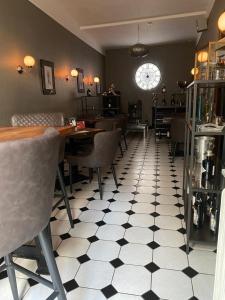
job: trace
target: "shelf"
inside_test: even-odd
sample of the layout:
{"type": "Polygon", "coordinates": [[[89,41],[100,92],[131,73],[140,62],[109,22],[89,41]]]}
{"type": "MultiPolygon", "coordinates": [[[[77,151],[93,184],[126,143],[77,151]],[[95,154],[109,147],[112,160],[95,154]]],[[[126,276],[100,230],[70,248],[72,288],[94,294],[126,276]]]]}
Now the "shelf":
{"type": "Polygon", "coordinates": [[[103,110],[119,110],[121,108],[103,108],[103,110]]]}
{"type": "Polygon", "coordinates": [[[202,87],[207,88],[224,87],[225,87],[225,80],[195,80],[186,88],[194,87],[192,86],[196,85],[200,88],[202,87]]]}
{"type": "Polygon", "coordinates": [[[193,131],[192,126],[191,124],[186,122],[188,129],[193,132],[193,135],[198,136],[224,136],[225,134],[225,126],[222,131],[195,131],[195,132],[193,131]]]}
{"type": "Polygon", "coordinates": [[[190,236],[190,241],[195,242],[201,242],[209,244],[214,244],[216,245],[217,240],[217,236],[213,233],[210,230],[209,220],[205,220],[205,221],[202,227],[198,229],[195,228],[193,224],[190,236]]]}

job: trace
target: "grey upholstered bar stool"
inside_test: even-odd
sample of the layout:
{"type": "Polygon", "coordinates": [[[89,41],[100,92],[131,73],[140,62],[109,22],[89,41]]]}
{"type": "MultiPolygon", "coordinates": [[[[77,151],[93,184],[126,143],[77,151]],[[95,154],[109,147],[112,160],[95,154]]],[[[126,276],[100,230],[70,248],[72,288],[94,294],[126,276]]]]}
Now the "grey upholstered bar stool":
{"type": "Polygon", "coordinates": [[[113,162],[117,150],[120,137],[120,133],[117,129],[112,131],[102,132],[95,135],[94,140],[94,146],[92,151],[89,155],[79,156],[68,156],[67,158],[70,168],[70,188],[72,192],[71,167],[72,165],[76,165],[89,168],[90,169],[96,169],[98,174],[98,180],[100,196],[102,200],[103,194],[101,176],[101,168],[111,166],[112,171],[116,187],[118,187],[115,169],[113,162]]]}
{"type": "MultiPolygon", "coordinates": [[[[64,122],[64,117],[62,113],[31,113],[29,114],[16,114],[12,116],[11,121],[12,126],[21,127],[28,126],[26,127],[37,126],[41,126],[60,127],[65,125],[64,122]]],[[[57,173],[61,189],[63,194],[63,198],[59,200],[55,205],[54,203],[53,209],[54,209],[64,200],[67,211],[67,212],[71,227],[73,228],[74,226],[71,210],[69,202],[67,193],[64,182],[62,173],[60,167],[61,166],[58,166],[57,173]]],[[[59,164],[63,162],[64,158],[65,139],[61,137],[61,140],[59,154],[59,164]]]]}
{"type": "Polygon", "coordinates": [[[181,117],[174,117],[171,121],[171,126],[170,130],[171,138],[171,149],[172,159],[174,163],[174,161],[177,149],[177,146],[181,144],[184,144],[185,134],[185,119],[181,117]]]}
{"type": "MultiPolygon", "coordinates": [[[[95,128],[98,128],[107,131],[111,131],[117,129],[115,128],[120,129],[118,119],[103,119],[105,120],[101,120],[95,123],[95,128]]],[[[118,144],[120,149],[121,155],[122,157],[123,155],[123,151],[121,141],[122,128],[120,131],[120,138],[118,144]]]]}
{"type": "Polygon", "coordinates": [[[5,142],[0,142],[0,241],[0,257],[4,257],[5,264],[0,267],[0,272],[6,267],[14,300],[19,300],[15,274],[15,270],[19,271],[54,290],[50,299],[56,299],[65,300],[66,298],[49,239],[48,239],[46,226],[47,226],[51,214],[55,180],[58,162],[59,146],[60,140],[58,132],[53,129],[47,129],[44,135],[39,137],[5,142]],[[39,241],[53,282],[51,282],[13,262],[11,253],[28,241],[38,236],[39,241]]]}

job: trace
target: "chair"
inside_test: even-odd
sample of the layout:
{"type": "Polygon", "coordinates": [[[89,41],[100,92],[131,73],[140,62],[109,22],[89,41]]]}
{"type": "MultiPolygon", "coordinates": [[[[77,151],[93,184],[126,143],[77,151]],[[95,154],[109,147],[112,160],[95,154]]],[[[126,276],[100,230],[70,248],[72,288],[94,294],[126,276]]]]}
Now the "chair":
{"type": "Polygon", "coordinates": [[[51,245],[47,232],[47,227],[51,213],[52,203],[59,150],[59,144],[60,140],[57,131],[51,128],[46,130],[45,134],[39,137],[4,142],[0,142],[0,227],[0,257],[4,257],[5,264],[0,267],[0,272],[6,268],[14,300],[19,300],[15,274],[15,270],[20,272],[40,283],[44,284],[55,291],[51,294],[51,299],[55,299],[66,300],[65,293],[56,264],[51,245]],[[12,257],[12,252],[27,242],[37,236],[51,276],[52,282],[24,268],[13,262],[12,257]]]}
{"type": "MultiPolygon", "coordinates": [[[[94,140],[94,146],[92,151],[89,155],[77,156],[68,156],[67,159],[69,164],[70,176],[71,180],[71,173],[72,165],[77,165],[91,169],[91,170],[96,169],[98,174],[98,180],[100,195],[101,200],[103,195],[101,176],[101,168],[104,167],[111,166],[112,171],[116,187],[118,187],[115,169],[113,162],[117,149],[120,137],[120,133],[117,129],[112,131],[102,132],[95,135],[94,140]]],[[[70,188],[72,192],[72,182],[70,179],[70,188]]]]}
{"type": "Polygon", "coordinates": [[[172,160],[174,161],[178,144],[184,144],[185,134],[185,120],[184,118],[176,117],[171,120],[170,135],[171,133],[171,146],[172,160]]]}
{"type": "MultiPolygon", "coordinates": [[[[117,119],[105,119],[100,121],[99,121],[95,123],[95,128],[103,129],[103,130],[107,131],[111,131],[117,129],[115,128],[119,128],[119,123],[117,119]]],[[[123,151],[121,141],[121,137],[118,144],[120,149],[121,155],[123,158],[123,151]]],[[[120,136],[122,133],[122,128],[120,131],[120,136]]]]}
{"type": "MultiPolygon", "coordinates": [[[[64,118],[62,113],[31,113],[29,114],[16,114],[12,116],[11,121],[12,126],[18,127],[23,127],[28,126],[26,127],[37,126],[46,126],[59,127],[64,126],[64,118]]],[[[74,228],[74,225],[70,206],[67,193],[65,186],[63,177],[62,172],[60,166],[63,163],[64,159],[65,139],[61,137],[61,140],[59,154],[59,162],[57,170],[57,174],[61,190],[63,194],[63,197],[53,206],[53,210],[64,200],[71,227],[74,228]]]]}

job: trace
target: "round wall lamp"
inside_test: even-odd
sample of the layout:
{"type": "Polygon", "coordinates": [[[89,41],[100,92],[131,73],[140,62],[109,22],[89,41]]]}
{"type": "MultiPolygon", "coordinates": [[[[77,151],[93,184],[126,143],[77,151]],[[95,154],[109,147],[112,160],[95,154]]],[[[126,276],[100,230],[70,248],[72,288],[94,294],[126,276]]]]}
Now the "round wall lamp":
{"type": "Polygon", "coordinates": [[[196,68],[192,68],[191,73],[193,76],[196,75],[198,75],[199,71],[199,69],[195,67],[196,68]]]}
{"type": "Polygon", "coordinates": [[[32,68],[35,64],[35,59],[31,56],[28,55],[24,57],[24,65],[29,68],[32,68]]]}
{"type": "Polygon", "coordinates": [[[208,58],[208,52],[206,51],[203,51],[199,52],[199,53],[197,57],[198,61],[198,62],[202,63],[207,62],[208,58]]]}
{"type": "Polygon", "coordinates": [[[221,33],[225,34],[225,10],[220,16],[218,20],[218,27],[221,33]]]}
{"type": "MultiPolygon", "coordinates": [[[[31,69],[35,64],[35,60],[32,56],[28,55],[24,57],[24,64],[27,68],[31,69]]],[[[17,70],[18,73],[21,74],[24,72],[24,69],[22,65],[18,65],[16,70],[17,70]]]]}
{"type": "Polygon", "coordinates": [[[99,83],[100,82],[100,78],[96,76],[94,78],[94,83],[99,83]]]}
{"type": "Polygon", "coordinates": [[[78,71],[76,69],[72,69],[71,72],[71,76],[73,77],[77,77],[78,75],[78,71]]]}

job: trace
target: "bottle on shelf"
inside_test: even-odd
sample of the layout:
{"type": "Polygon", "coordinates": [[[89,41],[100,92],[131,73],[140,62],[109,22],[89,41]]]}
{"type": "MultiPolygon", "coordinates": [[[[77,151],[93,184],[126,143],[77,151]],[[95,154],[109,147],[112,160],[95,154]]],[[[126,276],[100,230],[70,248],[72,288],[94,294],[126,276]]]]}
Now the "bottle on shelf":
{"type": "Polygon", "coordinates": [[[212,150],[207,150],[206,153],[206,157],[202,162],[203,171],[202,174],[202,180],[203,182],[207,182],[213,179],[215,174],[215,163],[213,158],[214,154],[213,154],[212,150]]]}
{"type": "Polygon", "coordinates": [[[217,231],[218,214],[218,209],[216,201],[216,195],[214,195],[213,198],[213,200],[211,204],[213,206],[211,206],[210,223],[210,227],[211,233],[212,231],[215,235],[217,231]]]}
{"type": "Polygon", "coordinates": [[[174,106],[175,104],[175,97],[173,93],[171,100],[171,106],[174,106]]]}
{"type": "Polygon", "coordinates": [[[201,193],[193,193],[193,201],[192,199],[193,207],[193,223],[196,229],[197,227],[197,229],[201,228],[204,222],[204,204],[203,200],[202,195],[201,193]]]}

